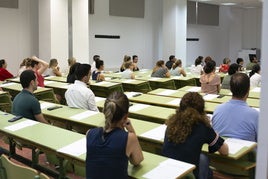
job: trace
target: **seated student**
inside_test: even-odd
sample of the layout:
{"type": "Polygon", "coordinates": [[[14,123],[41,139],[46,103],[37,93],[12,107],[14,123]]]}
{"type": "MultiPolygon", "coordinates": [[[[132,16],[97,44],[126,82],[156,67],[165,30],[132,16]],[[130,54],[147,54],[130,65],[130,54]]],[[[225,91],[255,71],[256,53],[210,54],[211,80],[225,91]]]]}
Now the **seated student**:
{"type": "Polygon", "coordinates": [[[218,94],[220,90],[220,86],[221,82],[220,76],[215,73],[216,67],[216,63],[215,61],[211,59],[212,60],[207,61],[205,66],[204,67],[204,73],[200,78],[201,88],[201,92],[203,93],[214,94],[218,94]]]}
{"type": "Polygon", "coordinates": [[[239,66],[239,71],[244,71],[244,67],[243,66],[244,62],[243,58],[237,58],[236,62],[239,66]]]}
{"type": "Polygon", "coordinates": [[[92,70],[92,74],[96,69],[97,71],[96,65],[96,61],[99,60],[100,60],[100,56],[98,55],[94,55],[93,57],[93,61],[91,67],[92,67],[91,72],[92,70]]]}
{"type": "Polygon", "coordinates": [[[95,80],[99,82],[100,81],[104,81],[105,79],[104,75],[101,73],[104,69],[104,64],[103,60],[97,60],[95,61],[96,63],[96,69],[98,70],[93,71],[92,74],[92,80],[95,80]]]}
{"type": "Polygon", "coordinates": [[[139,69],[137,65],[138,61],[138,56],[137,55],[133,55],[132,58],[133,66],[134,64],[133,71],[139,71],[139,69]]]}
{"type": "Polygon", "coordinates": [[[158,77],[162,78],[167,77],[169,78],[170,76],[170,72],[169,72],[167,67],[165,65],[163,60],[158,60],[160,61],[157,61],[156,65],[153,69],[151,76],[152,77],[158,77]]]}
{"type": "Polygon", "coordinates": [[[239,139],[253,141],[257,141],[258,123],[259,116],[259,112],[255,109],[251,108],[246,102],[249,93],[250,87],[250,82],[249,78],[246,74],[242,73],[236,73],[232,75],[230,83],[230,89],[232,93],[232,97],[229,101],[222,104],[218,105],[212,116],[212,125],[215,131],[216,131],[222,136],[233,138],[237,138],[239,139]]]}
{"type": "Polygon", "coordinates": [[[237,72],[238,72],[240,66],[238,64],[234,63],[232,64],[231,64],[228,70],[228,75],[224,76],[221,86],[221,89],[230,89],[230,82],[231,76],[237,72]]]}
{"type": "Polygon", "coordinates": [[[42,112],[41,111],[40,104],[38,100],[33,94],[33,92],[37,89],[38,83],[37,78],[33,70],[26,70],[21,73],[20,78],[20,82],[23,88],[23,89],[20,93],[16,95],[13,101],[12,110],[12,114],[16,115],[17,116],[22,116],[29,119],[45,123],[48,123],[43,116],[42,112]]]}
{"type": "Polygon", "coordinates": [[[62,76],[62,73],[60,72],[60,68],[59,68],[57,59],[51,59],[49,65],[49,69],[48,67],[47,74],[50,76],[62,76]]]}
{"type": "Polygon", "coordinates": [[[126,55],[125,54],[123,61],[123,62],[120,68],[120,72],[123,72],[126,68],[125,69],[125,64],[130,61],[131,61],[131,57],[126,55]]]}
{"type": "Polygon", "coordinates": [[[176,63],[173,63],[172,68],[170,70],[170,74],[173,76],[178,76],[183,75],[185,78],[186,74],[186,73],[182,67],[182,61],[179,59],[174,62],[176,63]]]}
{"type": "Polygon", "coordinates": [[[209,163],[207,158],[201,152],[202,147],[205,143],[209,144],[209,152],[213,153],[217,151],[224,155],[228,155],[228,147],[226,143],[224,143],[224,139],[219,136],[213,129],[210,124],[210,122],[204,110],[205,108],[205,104],[204,100],[200,94],[196,92],[190,92],[185,94],[181,100],[179,108],[176,110],[176,114],[172,115],[167,122],[167,129],[166,129],[163,147],[163,152],[164,156],[196,165],[197,168],[193,171],[196,178],[201,179],[207,179],[212,174],[211,170],[209,173],[209,163]]]}
{"type": "Polygon", "coordinates": [[[77,66],[81,64],[77,62],[77,63],[74,64],[70,67],[69,72],[67,76],[67,83],[74,83],[75,79],[76,81],[75,74],[76,68],[79,67],[77,66]]]}
{"type": "Polygon", "coordinates": [[[134,66],[132,61],[128,61],[130,62],[126,62],[125,65],[125,70],[121,73],[121,77],[124,79],[135,79],[135,74],[134,76],[133,70],[134,66]]]}
{"type": "Polygon", "coordinates": [[[173,63],[175,63],[176,59],[174,55],[170,55],[169,57],[169,61],[167,61],[165,65],[168,69],[169,71],[172,67],[173,63]]]}
{"type": "Polygon", "coordinates": [[[40,59],[35,56],[34,55],[31,59],[31,64],[30,68],[27,69],[32,69],[35,73],[37,77],[38,85],[38,86],[42,87],[46,86],[44,84],[44,77],[42,76],[44,72],[45,72],[48,67],[48,63],[43,60],[40,59]]]}
{"type": "Polygon", "coordinates": [[[253,66],[257,64],[258,62],[257,57],[256,59],[256,55],[249,54],[251,55],[249,55],[250,59],[249,57],[250,62],[246,65],[246,70],[252,70],[253,66]]]}
{"type": "Polygon", "coordinates": [[[231,62],[232,61],[228,58],[224,58],[223,60],[223,64],[220,65],[219,72],[226,73],[227,73],[231,62]]]}
{"type": "Polygon", "coordinates": [[[260,87],[261,85],[261,78],[260,71],[261,73],[261,68],[259,64],[255,64],[252,69],[250,73],[249,72],[250,82],[250,87],[252,88],[256,87],[260,87]]]}
{"type": "Polygon", "coordinates": [[[0,62],[0,81],[4,81],[9,78],[13,78],[14,77],[7,69],[6,71],[7,66],[7,62],[3,59],[1,59],[0,62]]]}
{"type": "Polygon", "coordinates": [[[95,111],[99,111],[96,105],[95,98],[95,96],[91,89],[87,87],[87,83],[89,82],[90,78],[91,71],[91,66],[88,64],[79,64],[74,72],[77,79],[75,80],[74,84],[71,84],[65,93],[65,97],[67,104],[69,107],[80,108],[95,111]]]}
{"type": "Polygon", "coordinates": [[[197,75],[202,75],[203,73],[203,65],[202,67],[203,60],[202,62],[203,58],[202,56],[198,56],[200,57],[196,58],[194,66],[192,66],[191,70],[191,74],[195,75],[199,76],[197,75]]]}
{"type": "Polygon", "coordinates": [[[118,92],[112,92],[109,96],[105,101],[103,112],[105,117],[105,127],[94,128],[89,130],[86,135],[87,144],[86,167],[86,179],[107,179],[109,178],[114,179],[128,179],[128,162],[134,165],[140,164],[143,159],[143,156],[141,148],[133,127],[130,120],[128,119],[129,101],[127,97],[124,93],[118,92]]]}

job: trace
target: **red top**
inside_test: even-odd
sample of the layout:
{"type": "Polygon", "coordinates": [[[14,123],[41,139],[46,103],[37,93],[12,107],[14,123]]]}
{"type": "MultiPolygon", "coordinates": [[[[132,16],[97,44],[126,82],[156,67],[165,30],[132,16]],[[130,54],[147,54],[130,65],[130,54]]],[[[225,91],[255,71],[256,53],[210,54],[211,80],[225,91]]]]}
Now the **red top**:
{"type": "Polygon", "coordinates": [[[220,69],[219,67],[219,72],[227,73],[229,68],[229,65],[227,64],[221,64],[220,69]]]}
{"type": "Polygon", "coordinates": [[[37,78],[38,84],[38,86],[42,87],[46,86],[44,84],[44,77],[38,73],[37,69],[35,72],[37,78]]]}
{"type": "Polygon", "coordinates": [[[15,77],[13,75],[4,68],[0,68],[0,81],[3,81],[9,78],[15,77]]]}

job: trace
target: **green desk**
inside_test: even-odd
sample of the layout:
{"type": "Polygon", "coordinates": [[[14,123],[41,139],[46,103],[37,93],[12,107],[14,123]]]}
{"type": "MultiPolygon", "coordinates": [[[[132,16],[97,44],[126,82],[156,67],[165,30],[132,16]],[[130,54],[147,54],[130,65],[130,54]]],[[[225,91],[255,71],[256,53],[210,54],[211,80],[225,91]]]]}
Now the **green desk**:
{"type": "MultiPolygon", "coordinates": [[[[169,116],[175,113],[175,109],[151,105],[147,104],[135,103],[131,103],[131,105],[129,109],[129,117],[136,118],[136,119],[148,121],[162,124],[165,123],[169,116]]],[[[96,104],[100,111],[102,111],[104,106],[105,98],[97,97],[94,99],[96,100],[96,104]]]]}
{"type": "Polygon", "coordinates": [[[98,82],[91,80],[90,83],[90,88],[94,93],[97,96],[103,97],[107,97],[111,92],[115,91],[119,91],[123,92],[123,87],[121,83],[110,82],[106,81],[98,82]]]}
{"type": "Polygon", "coordinates": [[[147,93],[148,94],[155,95],[164,96],[176,98],[181,98],[187,93],[186,91],[176,90],[166,89],[162,88],[158,88],[158,89],[153,90],[147,93]]]}
{"type": "Polygon", "coordinates": [[[8,92],[0,91],[0,110],[8,112],[12,112],[11,111],[12,104],[11,97],[8,92]]]}
{"type": "MultiPolygon", "coordinates": [[[[34,94],[38,100],[43,100],[53,102],[57,102],[56,98],[55,97],[54,92],[52,88],[48,88],[38,87],[37,90],[34,91],[34,94]]],[[[11,82],[9,83],[1,84],[0,86],[4,91],[8,91],[12,97],[13,98],[23,89],[20,83],[11,82]]]]}
{"type": "Polygon", "coordinates": [[[146,93],[152,90],[151,89],[149,82],[140,80],[132,79],[121,79],[117,78],[115,79],[107,80],[111,82],[121,83],[123,86],[124,91],[132,91],[146,93]]]}
{"type": "Polygon", "coordinates": [[[135,79],[140,80],[148,81],[150,83],[151,89],[163,88],[172,89],[176,89],[176,87],[173,79],[169,78],[158,78],[147,76],[142,76],[140,77],[135,77],[135,79]]]}
{"type": "MultiPolygon", "coordinates": [[[[257,87],[255,88],[254,88],[249,91],[249,95],[248,98],[259,99],[260,99],[260,89],[261,88],[257,87]]],[[[232,96],[232,92],[228,89],[221,89],[220,92],[220,94],[230,96],[232,96]]]]}
{"type": "Polygon", "coordinates": [[[49,76],[44,78],[46,79],[44,80],[54,81],[67,83],[67,78],[62,76],[63,77],[55,76],[49,76]]]}
{"type": "Polygon", "coordinates": [[[178,89],[185,86],[195,86],[197,85],[196,82],[195,78],[186,76],[187,77],[179,76],[171,76],[170,78],[174,80],[176,88],[177,89],[178,89]]]}
{"type": "MultiPolygon", "coordinates": [[[[14,131],[7,130],[5,127],[18,123],[28,121],[27,119],[23,119],[13,123],[8,123],[7,120],[13,116],[11,115],[4,115],[4,119],[0,120],[0,131],[9,137],[20,140],[27,144],[40,149],[43,151],[48,152],[57,156],[62,159],[67,159],[72,162],[80,165],[85,166],[86,148],[85,135],[66,130],[56,127],[49,125],[43,124],[38,122],[31,126],[27,127],[14,131]],[[80,147],[74,147],[78,145],[80,147]],[[32,135],[37,134],[39,135],[32,135]]],[[[128,172],[130,177],[135,178],[143,178],[142,176],[148,172],[155,168],[162,162],[168,160],[168,158],[160,156],[146,152],[144,152],[144,157],[145,159],[140,166],[135,167],[129,164],[128,172]]],[[[189,165],[187,163],[176,161],[187,169],[177,176],[180,178],[192,172],[195,167],[194,165],[189,165]]],[[[62,178],[66,175],[64,173],[60,173],[60,178],[62,178]]],[[[62,167],[64,165],[59,165],[62,167]]]]}
{"type": "MultiPolygon", "coordinates": [[[[181,98],[176,98],[172,97],[162,96],[147,94],[142,94],[138,96],[133,95],[133,93],[129,92],[125,92],[125,93],[128,97],[130,101],[138,103],[150,104],[153,105],[167,107],[171,108],[175,108],[175,109],[179,107],[180,99],[181,98]]],[[[205,102],[205,108],[206,112],[211,113],[213,113],[217,106],[218,104],[219,103],[205,102]]]]}

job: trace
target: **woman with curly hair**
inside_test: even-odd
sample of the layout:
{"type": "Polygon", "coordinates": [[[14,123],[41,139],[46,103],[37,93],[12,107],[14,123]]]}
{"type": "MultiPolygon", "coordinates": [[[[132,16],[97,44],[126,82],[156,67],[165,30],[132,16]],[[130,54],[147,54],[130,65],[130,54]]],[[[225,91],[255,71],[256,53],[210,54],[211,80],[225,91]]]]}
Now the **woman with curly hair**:
{"type": "Polygon", "coordinates": [[[168,157],[174,159],[184,161],[196,165],[196,169],[194,170],[194,174],[197,179],[206,179],[212,177],[212,173],[209,169],[209,162],[207,157],[201,153],[202,146],[206,143],[209,144],[209,152],[212,153],[219,151],[223,155],[228,155],[228,147],[226,143],[224,143],[224,139],[219,136],[213,129],[210,124],[209,120],[204,110],[205,106],[204,100],[200,94],[195,92],[190,92],[184,95],[180,103],[180,107],[176,110],[176,114],[170,117],[166,124],[167,124],[163,148],[163,154],[168,157]]]}

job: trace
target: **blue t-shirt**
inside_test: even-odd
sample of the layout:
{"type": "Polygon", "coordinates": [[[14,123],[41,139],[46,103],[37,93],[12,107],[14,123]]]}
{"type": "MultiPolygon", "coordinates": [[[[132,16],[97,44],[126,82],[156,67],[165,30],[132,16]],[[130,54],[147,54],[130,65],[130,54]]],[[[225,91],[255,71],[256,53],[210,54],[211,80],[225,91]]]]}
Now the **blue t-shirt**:
{"type": "Polygon", "coordinates": [[[257,134],[258,124],[259,112],[256,110],[248,106],[248,105],[245,101],[239,100],[235,100],[231,99],[231,100],[218,106],[214,112],[213,114],[212,121],[212,125],[215,131],[216,131],[222,136],[233,138],[235,138],[252,141],[257,141],[257,134]]]}
{"type": "Polygon", "coordinates": [[[86,179],[128,179],[127,167],[128,169],[128,158],[126,155],[126,148],[128,136],[127,132],[119,128],[116,128],[109,133],[105,133],[102,128],[94,128],[89,131],[87,135],[87,145],[86,168],[86,179]]]}

